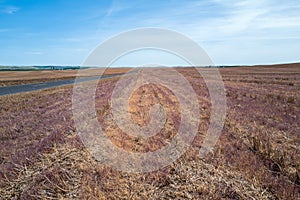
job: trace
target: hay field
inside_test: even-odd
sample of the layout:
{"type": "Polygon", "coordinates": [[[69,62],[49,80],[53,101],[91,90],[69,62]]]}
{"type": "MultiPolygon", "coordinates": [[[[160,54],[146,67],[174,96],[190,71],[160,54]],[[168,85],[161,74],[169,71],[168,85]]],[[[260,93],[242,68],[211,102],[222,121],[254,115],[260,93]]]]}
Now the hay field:
{"type": "MultiPolygon", "coordinates": [[[[227,101],[227,115],[222,134],[214,149],[204,159],[200,158],[198,152],[206,133],[210,116],[210,98],[205,83],[194,68],[176,68],[189,81],[196,93],[199,102],[201,123],[196,136],[189,150],[172,164],[155,172],[138,174],[121,172],[94,160],[79,138],[74,125],[72,110],[72,86],[67,86],[28,93],[0,97],[0,195],[2,199],[300,199],[300,193],[300,82],[300,64],[289,65],[250,67],[240,67],[220,69],[225,84],[227,101]]],[[[131,97],[129,107],[133,120],[140,125],[148,123],[149,119],[147,113],[150,105],[158,101],[165,107],[168,122],[162,131],[149,140],[131,137],[122,132],[113,120],[109,101],[118,77],[99,81],[95,104],[98,120],[103,126],[104,132],[116,146],[135,152],[144,152],[160,148],[177,133],[179,120],[176,97],[167,89],[157,85],[149,84],[137,89],[131,97]]]]}

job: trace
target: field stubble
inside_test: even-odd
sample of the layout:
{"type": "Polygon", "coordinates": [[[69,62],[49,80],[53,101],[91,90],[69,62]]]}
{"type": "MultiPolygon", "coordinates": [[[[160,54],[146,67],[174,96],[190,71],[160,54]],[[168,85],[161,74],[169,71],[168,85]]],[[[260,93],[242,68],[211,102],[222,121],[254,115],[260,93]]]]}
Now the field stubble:
{"type": "MultiPolygon", "coordinates": [[[[181,199],[300,199],[300,158],[299,115],[300,111],[299,98],[300,66],[289,66],[284,68],[276,67],[244,68],[229,68],[220,70],[225,82],[227,101],[227,115],[225,125],[221,136],[214,149],[202,160],[197,153],[207,132],[211,109],[209,93],[202,78],[194,68],[177,68],[190,83],[198,96],[200,111],[200,124],[198,132],[189,150],[175,162],[169,166],[154,172],[142,174],[134,174],[121,172],[94,160],[77,135],[72,116],[72,86],[67,86],[28,93],[0,97],[0,133],[1,140],[0,169],[0,196],[4,199],[34,199],[38,198],[51,199],[63,198],[72,199],[76,198],[93,199],[129,199],[168,199],[172,198],[181,199]]],[[[99,81],[95,104],[98,120],[102,125],[105,133],[115,145],[129,151],[138,152],[153,151],[162,147],[175,136],[179,126],[180,114],[176,98],[168,88],[152,84],[146,85],[136,90],[131,97],[129,105],[132,120],[142,126],[149,122],[148,109],[155,103],[159,103],[165,107],[167,119],[165,126],[158,134],[147,139],[130,136],[120,130],[113,120],[109,101],[118,77],[99,81]]]]}

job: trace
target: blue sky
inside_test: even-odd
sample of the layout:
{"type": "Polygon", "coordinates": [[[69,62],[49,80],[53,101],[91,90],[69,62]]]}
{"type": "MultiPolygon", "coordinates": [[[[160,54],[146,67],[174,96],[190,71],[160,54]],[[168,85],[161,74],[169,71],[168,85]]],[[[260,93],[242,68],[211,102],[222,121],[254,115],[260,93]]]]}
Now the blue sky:
{"type": "MultiPolygon", "coordinates": [[[[123,0],[106,1],[98,0],[0,0],[0,65],[81,65],[95,47],[108,38],[121,32],[138,28],[151,27],[165,28],[181,32],[199,43],[217,65],[260,64],[271,63],[300,62],[300,0],[201,0],[197,1],[171,0],[154,0],[150,1],[142,0],[127,1],[123,0]]],[[[164,62],[164,64],[181,64],[177,59],[162,55],[153,57],[154,62],[164,62]]],[[[117,65],[135,65],[134,60],[141,58],[141,54],[119,60],[117,65]]],[[[142,58],[139,62],[145,62],[142,58]]]]}

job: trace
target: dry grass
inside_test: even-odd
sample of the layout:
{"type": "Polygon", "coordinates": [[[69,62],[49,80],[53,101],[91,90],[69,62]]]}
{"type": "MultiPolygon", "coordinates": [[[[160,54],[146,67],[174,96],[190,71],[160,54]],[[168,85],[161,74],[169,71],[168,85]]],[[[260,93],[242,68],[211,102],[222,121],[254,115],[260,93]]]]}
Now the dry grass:
{"type": "MultiPolygon", "coordinates": [[[[221,136],[213,151],[203,159],[199,158],[198,151],[206,134],[210,112],[209,94],[201,77],[192,69],[178,69],[190,82],[198,96],[201,122],[198,133],[189,150],[174,163],[160,170],[149,173],[134,174],[121,172],[95,161],[79,140],[72,118],[72,86],[3,97],[0,98],[0,143],[0,195],[2,199],[300,199],[299,171],[300,167],[299,112],[300,114],[298,77],[300,72],[295,66],[288,68],[240,68],[222,69],[221,72],[225,80],[228,108],[226,123],[221,136]],[[285,84],[292,81],[293,85],[285,84]],[[258,80],[263,82],[256,82],[250,80],[258,80]],[[275,83],[268,80],[280,81],[275,83]],[[238,81],[242,79],[250,81],[238,81]]],[[[130,151],[143,152],[160,148],[173,137],[178,129],[179,113],[175,96],[167,88],[150,84],[139,88],[131,97],[129,107],[133,120],[142,125],[149,123],[148,108],[155,103],[161,103],[166,109],[168,122],[162,131],[149,140],[132,138],[118,128],[112,118],[109,100],[118,77],[113,79],[103,80],[99,83],[96,95],[96,108],[98,120],[102,123],[106,134],[115,145],[130,151]]]]}
{"type": "MultiPolygon", "coordinates": [[[[18,85],[23,84],[38,83],[42,82],[59,80],[68,79],[73,79],[77,77],[78,70],[44,70],[40,71],[0,71],[0,86],[18,85]]],[[[96,76],[100,74],[101,73],[108,75],[109,74],[114,74],[125,73],[131,69],[129,68],[109,68],[103,73],[104,70],[100,68],[96,69],[87,69],[81,70],[80,76],[86,77],[91,76],[96,76]]]]}

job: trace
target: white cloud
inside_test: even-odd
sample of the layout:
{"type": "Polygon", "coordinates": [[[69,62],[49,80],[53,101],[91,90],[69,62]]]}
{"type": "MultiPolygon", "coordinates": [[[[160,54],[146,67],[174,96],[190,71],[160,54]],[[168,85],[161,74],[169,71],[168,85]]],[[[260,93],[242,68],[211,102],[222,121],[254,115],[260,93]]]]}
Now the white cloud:
{"type": "MultiPolygon", "coordinates": [[[[297,12],[300,7],[298,0],[289,0],[285,1],[275,0],[217,0],[183,1],[162,1],[158,4],[152,3],[147,3],[119,0],[114,0],[109,8],[96,8],[90,12],[92,16],[88,16],[87,20],[97,23],[92,31],[88,26],[89,30],[60,38],[47,39],[53,44],[61,43],[65,49],[55,48],[52,53],[45,49],[44,53],[39,51],[25,52],[28,55],[39,55],[46,54],[47,56],[59,52],[67,59],[72,55],[72,62],[78,62],[82,59],[100,42],[112,36],[121,32],[140,27],[157,27],[171,29],[182,33],[188,36],[202,45],[218,64],[225,64],[260,62],[272,62],[294,60],[300,59],[298,53],[300,50],[300,12],[297,12]],[[78,56],[80,53],[82,57],[78,56]]],[[[18,11],[18,8],[5,8],[0,6],[0,13],[12,14],[18,11]]],[[[7,29],[0,29],[0,32],[5,32],[7,29]]]]}
{"type": "Polygon", "coordinates": [[[180,32],[190,37],[201,45],[203,44],[219,64],[223,62],[230,63],[243,63],[259,62],[284,61],[300,59],[294,51],[300,50],[299,40],[300,26],[300,12],[298,12],[300,5],[298,0],[289,0],[285,1],[275,0],[202,0],[200,1],[161,1],[164,3],[157,5],[153,4],[145,6],[141,4],[127,3],[120,1],[115,1],[107,12],[106,18],[100,26],[99,38],[103,39],[103,35],[108,36],[114,35],[120,32],[139,27],[155,27],[166,28],[180,32]],[[294,41],[295,45],[291,49],[289,41],[294,41]],[[126,14],[122,14],[122,16],[116,15],[125,10],[126,14]],[[277,49],[285,49],[285,52],[280,50],[277,49]],[[268,50],[270,53],[263,53],[268,50]]]}
{"type": "Polygon", "coordinates": [[[0,6],[0,12],[6,14],[13,14],[20,10],[20,8],[15,6],[0,6]]]}
{"type": "Polygon", "coordinates": [[[262,15],[268,12],[268,11],[261,6],[261,5],[263,1],[259,1],[259,3],[255,1],[249,1],[245,0],[247,1],[241,1],[235,4],[233,4],[232,9],[228,14],[228,18],[223,21],[223,25],[219,26],[220,31],[224,33],[235,33],[243,31],[249,28],[255,21],[258,18],[262,15]]]}
{"type": "Polygon", "coordinates": [[[231,11],[228,14],[227,20],[224,20],[224,22],[228,22],[223,26],[220,27],[230,30],[234,32],[238,31],[242,31],[247,29],[258,30],[269,28],[294,28],[299,27],[300,23],[300,14],[291,14],[299,7],[288,1],[284,2],[285,3],[272,0],[245,0],[229,6],[231,11]]]}
{"type": "Polygon", "coordinates": [[[42,55],[45,53],[38,51],[30,51],[28,52],[24,52],[25,54],[32,55],[42,55]]]}
{"type": "Polygon", "coordinates": [[[115,14],[131,7],[130,2],[128,1],[114,0],[112,3],[112,4],[109,9],[108,8],[106,15],[104,16],[109,17],[115,14]]]}

